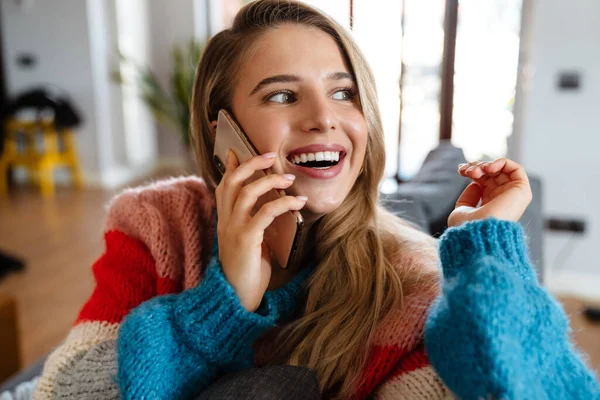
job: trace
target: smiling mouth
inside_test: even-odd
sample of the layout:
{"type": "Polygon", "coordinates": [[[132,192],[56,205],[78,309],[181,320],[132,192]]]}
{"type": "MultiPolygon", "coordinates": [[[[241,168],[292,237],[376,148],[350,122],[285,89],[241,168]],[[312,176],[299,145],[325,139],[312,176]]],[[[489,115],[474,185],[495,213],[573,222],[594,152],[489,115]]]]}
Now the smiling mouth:
{"type": "Polygon", "coordinates": [[[286,158],[292,163],[300,167],[316,169],[327,169],[335,166],[345,157],[346,153],[342,151],[324,151],[326,152],[308,153],[297,154],[286,158]]]}

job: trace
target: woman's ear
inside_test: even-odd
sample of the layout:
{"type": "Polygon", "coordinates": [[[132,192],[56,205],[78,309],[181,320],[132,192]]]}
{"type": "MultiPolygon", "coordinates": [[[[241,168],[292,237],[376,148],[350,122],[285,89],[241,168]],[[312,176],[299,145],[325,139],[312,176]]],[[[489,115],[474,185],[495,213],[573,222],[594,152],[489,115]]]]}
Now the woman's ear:
{"type": "Polygon", "coordinates": [[[214,131],[215,130],[216,132],[217,126],[217,121],[215,120],[213,121],[211,121],[211,125],[214,131]]]}

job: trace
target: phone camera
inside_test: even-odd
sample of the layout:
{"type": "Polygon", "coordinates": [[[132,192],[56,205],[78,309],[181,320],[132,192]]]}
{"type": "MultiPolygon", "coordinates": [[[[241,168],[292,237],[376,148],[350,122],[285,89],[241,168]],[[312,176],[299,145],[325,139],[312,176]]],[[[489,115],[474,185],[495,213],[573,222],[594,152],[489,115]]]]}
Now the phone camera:
{"type": "Polygon", "coordinates": [[[225,168],[219,157],[215,155],[214,157],[214,161],[217,167],[222,174],[224,174],[225,170],[225,168]]]}

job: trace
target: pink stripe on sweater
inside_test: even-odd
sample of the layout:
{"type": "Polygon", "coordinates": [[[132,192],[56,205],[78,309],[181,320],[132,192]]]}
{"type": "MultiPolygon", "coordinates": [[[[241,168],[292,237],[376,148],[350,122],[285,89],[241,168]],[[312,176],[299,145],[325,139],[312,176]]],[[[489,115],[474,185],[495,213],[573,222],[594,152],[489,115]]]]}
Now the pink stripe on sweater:
{"type": "Polygon", "coordinates": [[[181,177],[158,182],[144,187],[126,190],[109,204],[109,212],[107,224],[107,230],[118,230],[147,244],[156,264],[158,276],[183,283],[184,289],[198,286],[203,266],[210,255],[212,235],[206,233],[213,230],[214,197],[200,177],[181,177]]]}

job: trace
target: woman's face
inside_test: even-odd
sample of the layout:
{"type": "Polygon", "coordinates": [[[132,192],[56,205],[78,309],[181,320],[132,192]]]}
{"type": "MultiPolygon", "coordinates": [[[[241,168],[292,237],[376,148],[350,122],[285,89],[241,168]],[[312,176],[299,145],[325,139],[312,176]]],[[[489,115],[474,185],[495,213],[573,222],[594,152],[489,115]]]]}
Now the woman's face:
{"type": "Polygon", "coordinates": [[[278,173],[288,173],[296,176],[296,180],[286,192],[291,195],[304,195],[308,197],[307,204],[302,212],[307,221],[311,221],[336,209],[347,196],[358,176],[364,161],[368,133],[365,119],[361,110],[356,85],[337,45],[329,35],[318,29],[299,25],[285,25],[262,35],[254,56],[241,68],[237,85],[234,89],[232,111],[245,131],[260,153],[277,152],[277,158],[273,168],[278,173]]]}

